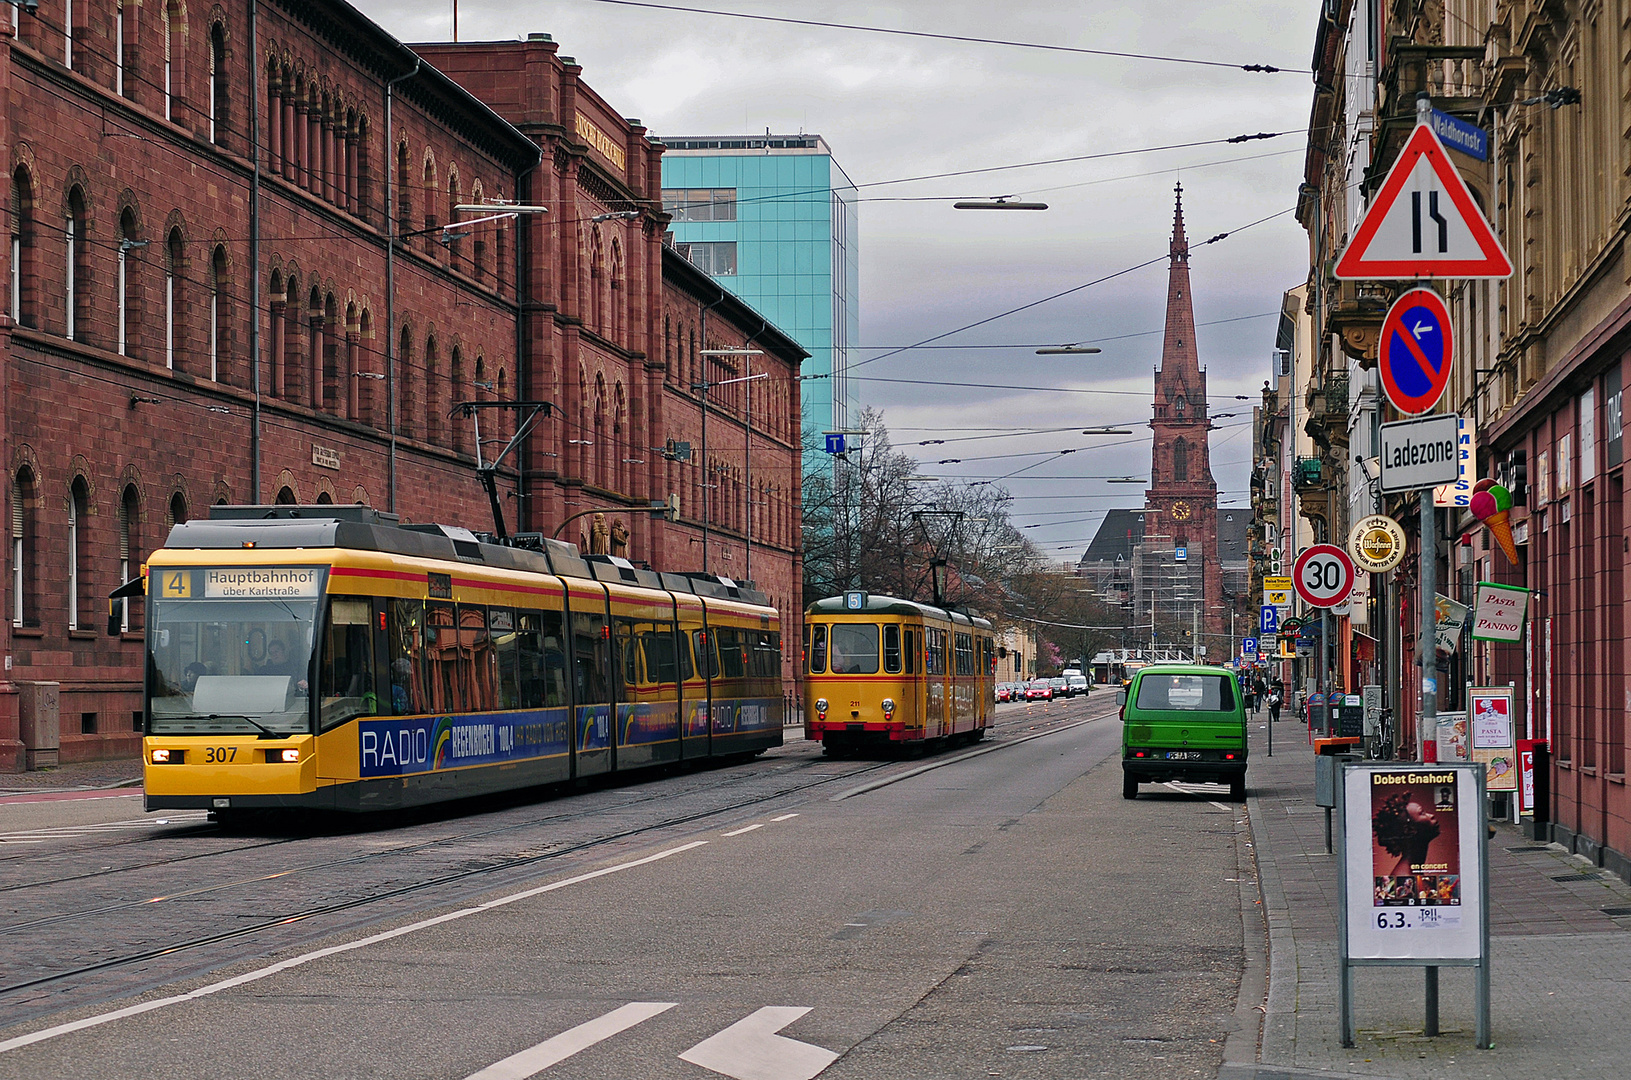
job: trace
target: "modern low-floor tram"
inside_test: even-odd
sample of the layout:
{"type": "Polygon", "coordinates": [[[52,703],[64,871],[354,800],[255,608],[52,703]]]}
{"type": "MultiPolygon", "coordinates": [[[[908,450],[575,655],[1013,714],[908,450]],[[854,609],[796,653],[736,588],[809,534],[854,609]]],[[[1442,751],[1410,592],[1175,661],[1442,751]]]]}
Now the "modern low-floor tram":
{"type": "Polygon", "coordinates": [[[989,621],[957,611],[890,597],[853,593],[816,602],[806,609],[804,646],[806,681],[804,698],[806,739],[821,741],[830,753],[874,745],[969,741],[983,738],[995,705],[996,642],[989,621]]]}
{"type": "MultiPolygon", "coordinates": [[[[782,743],[781,641],[777,612],[753,589],[706,575],[659,574],[604,555],[582,558],[571,544],[535,537],[530,548],[483,543],[463,528],[404,524],[366,507],[217,507],[208,518],[177,525],[147,565],[144,774],[147,809],[201,808],[229,814],[251,809],[387,810],[658,765],[757,753],[782,743]]],[[[115,597],[143,595],[134,581],[115,597]]]]}

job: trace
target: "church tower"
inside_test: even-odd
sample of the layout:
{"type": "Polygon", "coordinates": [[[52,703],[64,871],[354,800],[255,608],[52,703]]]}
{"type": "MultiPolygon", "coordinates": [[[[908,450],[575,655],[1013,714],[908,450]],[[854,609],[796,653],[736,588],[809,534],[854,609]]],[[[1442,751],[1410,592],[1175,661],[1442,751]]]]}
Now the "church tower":
{"type": "Polygon", "coordinates": [[[1209,661],[1220,662],[1228,657],[1218,532],[1218,492],[1209,464],[1209,420],[1205,373],[1199,369],[1180,185],[1176,189],[1176,209],[1170,249],[1169,280],[1162,354],[1154,385],[1152,471],[1145,502],[1145,538],[1151,558],[1167,564],[1164,572],[1152,565],[1147,573],[1151,608],[1157,621],[1201,630],[1209,661]]]}

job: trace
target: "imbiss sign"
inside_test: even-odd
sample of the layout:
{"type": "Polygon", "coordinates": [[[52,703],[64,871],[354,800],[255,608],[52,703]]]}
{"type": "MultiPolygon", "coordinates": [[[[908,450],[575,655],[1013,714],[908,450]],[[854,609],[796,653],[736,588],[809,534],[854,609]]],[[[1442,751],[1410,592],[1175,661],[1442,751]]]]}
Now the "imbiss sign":
{"type": "Polygon", "coordinates": [[[1384,492],[1411,491],[1455,482],[1459,474],[1458,441],[1458,417],[1452,413],[1381,425],[1380,460],[1380,485],[1384,492]]]}

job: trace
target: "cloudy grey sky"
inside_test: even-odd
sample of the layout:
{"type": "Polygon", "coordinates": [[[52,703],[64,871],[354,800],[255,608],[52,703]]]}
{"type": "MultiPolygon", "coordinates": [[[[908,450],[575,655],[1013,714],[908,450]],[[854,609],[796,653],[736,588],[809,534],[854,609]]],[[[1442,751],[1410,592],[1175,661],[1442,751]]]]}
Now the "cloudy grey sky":
{"type": "MultiPolygon", "coordinates": [[[[1173,184],[1181,175],[1190,244],[1226,231],[1234,234],[1191,255],[1198,335],[1215,416],[1211,458],[1225,506],[1247,502],[1250,408],[1265,378],[1281,294],[1307,275],[1307,241],[1292,217],[1311,99],[1310,64],[1319,0],[1077,0],[653,0],[677,6],[1292,69],[1279,74],[782,24],[587,0],[460,0],[459,39],[490,40],[548,31],[584,67],[584,79],[625,116],[639,117],[659,136],[806,131],[823,135],[861,192],[862,359],[889,347],[909,345],[1165,255],[1172,224],[1173,184]],[[1257,132],[1289,132],[1275,139],[1168,150],[905,184],[879,182],[930,174],[1223,139],[1257,132]],[[1012,195],[1047,201],[1046,213],[955,211],[950,198],[1012,195]]],[[[1141,488],[1103,483],[1110,475],[1148,475],[1151,373],[1159,357],[1167,268],[1163,257],[1153,265],[941,341],[990,348],[914,350],[859,368],[861,402],[882,407],[895,442],[923,458],[925,474],[977,481],[1036,466],[1002,481],[1015,496],[1015,518],[1050,555],[1078,557],[1107,507],[1141,505],[1141,488]],[[1100,344],[1099,356],[1037,357],[1034,345],[1078,341],[1100,344]],[[1132,423],[1134,437],[1083,437],[1081,426],[1132,423]],[[1066,428],[1032,435],[993,429],[1066,428]],[[929,380],[933,386],[875,380],[929,380]]],[[[354,0],[362,11],[407,42],[451,37],[453,0],[354,0]]]]}

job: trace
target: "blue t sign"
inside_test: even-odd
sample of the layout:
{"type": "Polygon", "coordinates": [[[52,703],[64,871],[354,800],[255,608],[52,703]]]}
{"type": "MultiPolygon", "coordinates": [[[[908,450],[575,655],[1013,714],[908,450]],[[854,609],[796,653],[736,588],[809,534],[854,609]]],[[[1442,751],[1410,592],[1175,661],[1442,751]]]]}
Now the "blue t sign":
{"type": "Polygon", "coordinates": [[[846,442],[845,435],[840,433],[825,433],[825,451],[830,454],[841,454],[846,452],[846,442]]]}
{"type": "Polygon", "coordinates": [[[1262,605],[1260,609],[1260,635],[1267,635],[1277,633],[1279,628],[1279,609],[1273,605],[1262,605]]]}

